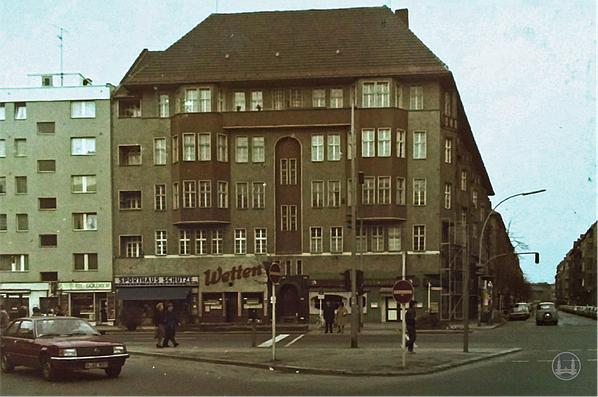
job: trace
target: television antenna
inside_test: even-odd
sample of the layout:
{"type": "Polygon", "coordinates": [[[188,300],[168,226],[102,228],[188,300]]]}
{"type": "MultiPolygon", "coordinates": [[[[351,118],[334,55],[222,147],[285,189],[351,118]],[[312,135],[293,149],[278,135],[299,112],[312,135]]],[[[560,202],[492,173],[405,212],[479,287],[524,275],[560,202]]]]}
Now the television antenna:
{"type": "Polygon", "coordinates": [[[69,32],[61,27],[54,25],[58,28],[60,28],[60,34],[56,36],[60,39],[60,68],[61,86],[63,86],[63,80],[64,76],[63,69],[63,39],[64,33],[69,33],[69,32]]]}

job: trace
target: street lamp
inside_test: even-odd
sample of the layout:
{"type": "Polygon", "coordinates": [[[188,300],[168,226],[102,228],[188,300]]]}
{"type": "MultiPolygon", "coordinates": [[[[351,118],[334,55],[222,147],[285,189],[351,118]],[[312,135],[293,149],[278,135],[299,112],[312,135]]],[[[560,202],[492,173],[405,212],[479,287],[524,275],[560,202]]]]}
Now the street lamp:
{"type": "MultiPolygon", "coordinates": [[[[500,205],[506,201],[513,198],[520,196],[526,196],[545,192],[547,189],[542,189],[529,192],[525,192],[512,195],[506,198],[501,201],[493,208],[491,210],[487,216],[483,225],[479,238],[478,263],[478,268],[482,268],[486,265],[482,266],[482,248],[484,232],[487,224],[491,216],[500,205]]],[[[478,327],[481,326],[481,312],[482,306],[480,298],[478,292],[478,316],[477,323],[478,327]]],[[[488,260],[486,264],[489,262],[488,260]]]]}

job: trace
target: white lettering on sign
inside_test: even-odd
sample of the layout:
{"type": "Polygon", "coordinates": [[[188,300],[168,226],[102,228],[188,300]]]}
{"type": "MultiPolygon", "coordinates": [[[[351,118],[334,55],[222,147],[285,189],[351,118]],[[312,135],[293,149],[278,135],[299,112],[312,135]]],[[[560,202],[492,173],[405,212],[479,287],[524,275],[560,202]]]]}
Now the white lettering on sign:
{"type": "Polygon", "coordinates": [[[115,286],[123,287],[124,286],[198,286],[198,276],[131,276],[129,277],[115,277],[115,286]]]}

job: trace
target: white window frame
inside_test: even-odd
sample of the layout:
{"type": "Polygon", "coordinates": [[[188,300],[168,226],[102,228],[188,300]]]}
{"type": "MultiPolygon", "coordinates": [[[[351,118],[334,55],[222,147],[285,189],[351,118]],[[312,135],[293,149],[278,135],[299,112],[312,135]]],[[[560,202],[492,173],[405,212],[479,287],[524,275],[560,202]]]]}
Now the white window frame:
{"type": "Polygon", "coordinates": [[[362,157],[367,158],[375,157],[376,153],[375,152],[375,129],[371,128],[372,129],[362,129],[362,157]]]}
{"type": "Polygon", "coordinates": [[[235,163],[248,163],[249,159],[249,138],[246,136],[236,136],[235,139],[235,163]]]}
{"type": "Polygon", "coordinates": [[[426,247],[425,242],[426,244],[425,238],[426,240],[426,229],[425,225],[413,225],[413,250],[416,251],[425,251],[426,247]]]}
{"type": "Polygon", "coordinates": [[[311,204],[312,208],[324,208],[324,180],[315,180],[311,182],[311,198],[312,196],[311,204]]]}
{"type": "Polygon", "coordinates": [[[343,108],[343,89],[341,88],[332,88],[331,91],[330,107],[333,108],[343,108]]]}
{"type": "Polygon", "coordinates": [[[198,133],[198,161],[211,161],[211,135],[208,131],[208,133],[198,133]]]}
{"type": "Polygon", "coordinates": [[[388,229],[388,251],[393,252],[401,251],[401,228],[396,226],[389,226],[388,229]]]}
{"type": "Polygon", "coordinates": [[[180,183],[177,182],[173,183],[173,210],[178,210],[180,205],[180,199],[179,184],[180,183]]]}
{"type": "Polygon", "coordinates": [[[96,137],[72,137],[71,140],[71,155],[78,156],[88,156],[96,154],[96,137]],[[79,147],[74,146],[80,141],[79,147]]]}
{"type": "Polygon", "coordinates": [[[405,140],[406,134],[405,130],[399,129],[397,129],[396,142],[396,149],[397,157],[400,158],[405,158],[406,156],[406,145],[405,140]]]}
{"type": "Polygon", "coordinates": [[[406,191],[405,178],[401,177],[397,177],[396,180],[396,204],[399,205],[405,205],[406,191]]]}
{"type": "Polygon", "coordinates": [[[363,103],[363,107],[366,108],[389,107],[390,91],[390,85],[388,81],[367,81],[362,84],[363,103]]]}
{"type": "Polygon", "coordinates": [[[154,187],[154,209],[157,211],[164,211],[167,209],[167,205],[166,194],[167,196],[166,188],[166,184],[155,184],[154,187]]]}
{"type": "Polygon", "coordinates": [[[211,240],[212,254],[217,255],[222,255],[223,253],[223,231],[219,229],[215,229],[217,230],[212,230],[211,236],[211,240]]]}
{"type": "Polygon", "coordinates": [[[341,148],[341,141],[340,134],[329,134],[328,137],[328,161],[340,161],[341,157],[340,146],[341,148]]]}
{"type": "Polygon", "coordinates": [[[391,157],[391,128],[379,128],[377,132],[378,132],[378,157],[391,157]]]}
{"type": "Polygon", "coordinates": [[[228,182],[226,181],[219,181],[217,182],[218,186],[218,200],[217,207],[220,208],[228,208],[228,182]]]}
{"type": "Polygon", "coordinates": [[[378,179],[377,193],[378,199],[378,204],[383,204],[383,205],[392,203],[391,184],[391,176],[380,176],[376,179],[378,179]]]}
{"type": "Polygon", "coordinates": [[[446,209],[451,209],[452,203],[452,184],[450,183],[445,183],[444,205],[445,210],[446,209]]]}
{"type": "Polygon", "coordinates": [[[427,132],[422,130],[417,130],[413,132],[413,159],[426,159],[427,155],[427,132]]]}
{"type": "Polygon", "coordinates": [[[315,134],[317,135],[312,135],[312,154],[311,156],[312,162],[324,162],[324,135],[320,134],[315,134]]]}
{"type": "Polygon", "coordinates": [[[461,172],[461,189],[462,191],[466,191],[467,189],[467,171],[463,170],[461,172]]]}
{"type": "Polygon", "coordinates": [[[314,89],[312,92],[312,107],[317,108],[322,108],[326,107],[326,90],[322,88],[317,88],[319,89],[314,89]]]}
{"type": "Polygon", "coordinates": [[[167,255],[167,231],[165,230],[156,230],[155,233],[155,254],[158,256],[163,256],[167,255]]]}
{"type": "Polygon", "coordinates": [[[362,205],[372,205],[376,203],[376,177],[368,176],[364,178],[364,182],[362,186],[362,205]]]}
{"type": "Polygon", "coordinates": [[[179,137],[178,135],[174,135],[173,137],[172,135],[172,162],[174,163],[178,163],[179,161],[179,137]]]}
{"type": "Polygon", "coordinates": [[[169,95],[167,94],[160,94],[159,97],[159,104],[158,102],[159,110],[159,117],[162,118],[168,118],[169,116],[170,111],[169,104],[169,95]]]}
{"type": "Polygon", "coordinates": [[[447,137],[445,140],[444,162],[448,164],[452,164],[452,139],[447,137]]]}
{"type": "Polygon", "coordinates": [[[303,107],[302,92],[303,91],[299,88],[293,88],[289,90],[289,107],[292,109],[298,109],[303,107]]]}
{"type": "Polygon", "coordinates": [[[235,254],[239,255],[246,254],[247,254],[247,242],[246,229],[235,229],[235,254]]]}
{"type": "Polygon", "coordinates": [[[236,208],[239,209],[247,209],[248,207],[248,182],[237,182],[236,185],[236,208]]]}
{"type": "Polygon", "coordinates": [[[187,162],[196,160],[196,138],[194,133],[183,133],[183,161],[187,162]]]}
{"type": "Polygon", "coordinates": [[[252,208],[265,208],[265,189],[266,183],[262,181],[258,182],[252,182],[252,208]]]}
{"type": "Polygon", "coordinates": [[[72,213],[73,219],[73,230],[78,231],[98,231],[98,224],[97,213],[93,212],[88,213],[72,213]],[[78,223],[81,227],[76,227],[78,223]]]}
{"type": "Polygon", "coordinates": [[[426,198],[427,182],[425,178],[413,178],[413,206],[426,206],[426,198]]]}
{"type": "Polygon", "coordinates": [[[370,228],[371,242],[371,251],[376,252],[382,252],[385,250],[384,241],[384,226],[373,226],[370,228]]]}
{"type": "Polygon", "coordinates": [[[165,137],[161,137],[159,138],[154,138],[154,165],[167,165],[167,142],[165,137]]]}
{"type": "Polygon", "coordinates": [[[283,89],[275,89],[273,92],[273,109],[276,110],[284,110],[285,108],[285,90],[283,89]]]}
{"type": "Polygon", "coordinates": [[[197,184],[195,180],[183,180],[183,208],[196,208],[197,204],[197,184]]]}
{"type": "Polygon", "coordinates": [[[246,100],[244,91],[235,91],[234,94],[234,106],[233,111],[245,111],[245,104],[246,100]]]}
{"type": "Polygon", "coordinates": [[[207,255],[208,253],[208,239],[207,230],[202,229],[200,230],[196,230],[195,233],[195,251],[196,255],[207,255]]]}
{"type": "Polygon", "coordinates": [[[4,139],[0,139],[0,158],[5,158],[6,156],[6,140],[4,139]]]}
{"type": "Polygon", "coordinates": [[[330,228],[330,253],[343,253],[343,227],[334,227],[334,226],[330,228]]]}
{"type": "Polygon", "coordinates": [[[267,228],[255,228],[254,231],[254,254],[267,254],[267,228]]]}
{"type": "Polygon", "coordinates": [[[71,101],[71,118],[96,118],[96,105],[95,101],[71,101]]]}
{"type": "Polygon", "coordinates": [[[328,206],[332,208],[336,207],[340,207],[341,203],[341,180],[328,180],[328,206]]]}
{"type": "Polygon", "coordinates": [[[98,269],[98,254],[96,253],[73,253],[73,270],[77,272],[84,271],[97,271],[98,269]],[[78,255],[82,255],[83,263],[83,268],[81,269],[77,269],[76,266],[76,258],[78,255]],[[96,267],[91,269],[90,264],[90,256],[95,256],[95,263],[96,267]]]}
{"type": "Polygon", "coordinates": [[[217,161],[222,162],[228,162],[228,136],[223,134],[218,134],[217,137],[217,161]]]}
{"type": "Polygon", "coordinates": [[[88,175],[71,175],[71,181],[72,193],[81,194],[92,194],[97,192],[97,183],[95,174],[90,174],[88,175]],[[79,191],[75,189],[78,185],[76,182],[76,178],[81,178],[81,184],[80,182],[81,190],[79,191]],[[93,190],[92,191],[91,186],[94,186],[93,190]]]}
{"type": "Polygon", "coordinates": [[[258,111],[263,109],[263,95],[262,91],[252,91],[251,94],[251,110],[254,111],[258,111]]]}
{"type": "Polygon", "coordinates": [[[199,189],[199,208],[212,208],[211,197],[211,180],[200,180],[199,183],[200,188],[199,189]]]}
{"type": "Polygon", "coordinates": [[[419,85],[415,85],[417,86],[411,86],[410,89],[410,109],[413,110],[423,110],[424,108],[424,97],[423,86],[419,85]]]}
{"type": "Polygon", "coordinates": [[[315,254],[319,254],[323,252],[322,227],[316,227],[310,227],[310,253],[315,254]]]}
{"type": "Polygon", "coordinates": [[[256,136],[252,138],[252,163],[261,163],[265,162],[265,138],[262,136],[256,136]]]}
{"type": "Polygon", "coordinates": [[[184,256],[192,254],[191,253],[191,230],[184,229],[180,229],[179,232],[179,255],[184,255],[184,256]]]}

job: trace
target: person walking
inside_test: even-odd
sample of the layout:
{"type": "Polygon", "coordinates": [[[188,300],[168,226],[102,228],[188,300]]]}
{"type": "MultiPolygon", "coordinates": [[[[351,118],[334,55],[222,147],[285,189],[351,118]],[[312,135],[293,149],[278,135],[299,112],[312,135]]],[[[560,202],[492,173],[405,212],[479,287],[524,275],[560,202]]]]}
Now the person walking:
{"type": "Polygon", "coordinates": [[[0,329],[4,329],[8,324],[10,321],[10,317],[7,311],[5,310],[4,305],[1,305],[0,308],[0,329]]]}
{"type": "Polygon", "coordinates": [[[333,327],[335,315],[335,308],[331,306],[331,302],[330,301],[326,301],[325,306],[323,310],[323,314],[325,322],[325,329],[326,327],[325,333],[329,333],[327,332],[333,333],[333,327]]]}
{"type": "Polygon", "coordinates": [[[406,321],[408,338],[407,345],[409,353],[416,353],[413,351],[416,338],[416,317],[415,306],[417,302],[415,300],[411,300],[409,304],[409,308],[406,314],[406,321]]]}
{"type": "Polygon", "coordinates": [[[176,330],[176,326],[180,324],[174,313],[174,307],[172,303],[170,303],[164,316],[164,328],[165,334],[162,346],[165,347],[169,347],[168,341],[172,341],[175,348],[180,344],[175,341],[176,330]]]}
{"type": "Polygon", "coordinates": [[[338,333],[344,333],[344,328],[346,324],[346,317],[348,313],[348,312],[343,302],[341,302],[336,314],[336,321],[338,328],[338,333]]]}
{"type": "Polygon", "coordinates": [[[155,328],[155,332],[154,339],[158,339],[157,340],[156,348],[163,348],[162,342],[164,338],[165,334],[164,323],[164,304],[161,302],[156,305],[156,310],[154,314],[153,321],[155,328]]]}

